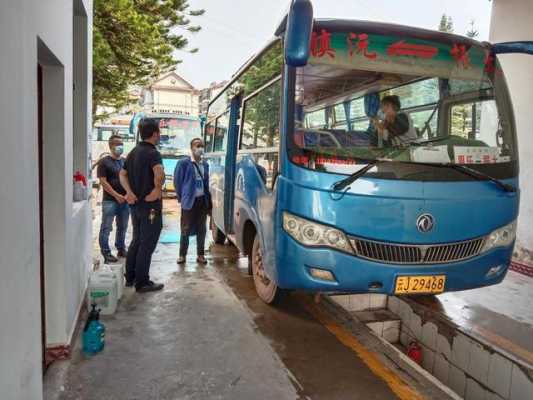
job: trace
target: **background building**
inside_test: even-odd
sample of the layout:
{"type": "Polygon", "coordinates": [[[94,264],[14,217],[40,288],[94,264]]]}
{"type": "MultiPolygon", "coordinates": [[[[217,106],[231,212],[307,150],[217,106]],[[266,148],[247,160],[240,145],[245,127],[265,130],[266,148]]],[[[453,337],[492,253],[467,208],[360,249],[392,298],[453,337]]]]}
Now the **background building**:
{"type": "Polygon", "coordinates": [[[209,87],[201,90],[199,98],[199,109],[200,115],[204,115],[207,113],[207,109],[210,101],[222,90],[227,83],[227,81],[223,81],[218,83],[215,82],[211,83],[209,87]]]}
{"type": "Polygon", "coordinates": [[[91,262],[91,212],[88,200],[73,203],[73,173],[77,170],[88,176],[88,134],[91,123],[92,0],[25,0],[2,2],[0,8],[0,115],[2,123],[2,145],[0,149],[0,169],[3,173],[0,182],[0,310],[0,386],[2,399],[42,399],[43,362],[46,358],[67,356],[85,291],[91,262]]]}
{"type": "MultiPolygon", "coordinates": [[[[533,102],[533,56],[513,54],[499,56],[509,85],[514,108],[518,134],[520,165],[521,205],[516,250],[516,259],[521,262],[533,267],[533,136],[531,126],[531,109],[533,102]]],[[[533,15],[533,0],[493,0],[490,39],[491,43],[498,42],[526,40],[533,41],[533,25],[530,20],[533,15]]]]}
{"type": "Polygon", "coordinates": [[[143,89],[141,93],[141,104],[145,111],[150,112],[174,113],[197,116],[199,111],[198,103],[199,97],[199,92],[191,84],[174,72],[170,72],[163,75],[148,87],[143,89]]]}

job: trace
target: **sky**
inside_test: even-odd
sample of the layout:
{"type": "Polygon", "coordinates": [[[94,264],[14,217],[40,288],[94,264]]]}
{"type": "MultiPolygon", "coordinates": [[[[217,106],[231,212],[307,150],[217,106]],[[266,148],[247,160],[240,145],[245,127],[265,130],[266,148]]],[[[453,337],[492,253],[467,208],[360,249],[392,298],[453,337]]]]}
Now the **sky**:
{"type": "MultiPolygon", "coordinates": [[[[187,34],[191,48],[200,48],[194,55],[183,51],[177,51],[174,56],[183,62],[176,68],[177,73],[200,90],[211,83],[229,79],[236,70],[256,52],[262,48],[272,36],[288,7],[290,0],[189,0],[191,9],[206,9],[204,16],[191,18],[194,24],[202,26],[202,30],[195,34],[187,34]]],[[[474,20],[476,28],[479,32],[478,40],[487,40],[489,35],[491,4],[488,0],[313,0],[314,12],[315,17],[332,17],[396,23],[425,28],[436,29],[443,13],[453,17],[454,33],[465,34],[469,27],[470,21],[474,20]]]]}

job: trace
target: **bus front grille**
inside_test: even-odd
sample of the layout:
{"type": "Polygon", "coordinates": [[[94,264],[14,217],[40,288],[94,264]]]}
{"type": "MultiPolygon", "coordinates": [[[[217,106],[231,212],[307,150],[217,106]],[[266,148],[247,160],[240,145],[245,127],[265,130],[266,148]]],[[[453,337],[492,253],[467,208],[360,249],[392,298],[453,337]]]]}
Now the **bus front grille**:
{"type": "Polygon", "coordinates": [[[444,244],[426,245],[412,245],[381,242],[374,241],[358,238],[351,238],[351,242],[357,256],[367,259],[384,263],[399,264],[434,264],[455,262],[478,256],[482,250],[485,241],[484,237],[466,241],[444,244]]]}

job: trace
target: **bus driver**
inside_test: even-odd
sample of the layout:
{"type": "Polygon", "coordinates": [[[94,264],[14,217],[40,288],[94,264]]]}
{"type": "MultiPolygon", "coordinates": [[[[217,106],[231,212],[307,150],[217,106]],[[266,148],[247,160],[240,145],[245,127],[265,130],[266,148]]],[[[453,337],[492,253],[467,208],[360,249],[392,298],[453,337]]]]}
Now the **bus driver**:
{"type": "Polygon", "coordinates": [[[383,120],[373,117],[372,121],[378,133],[379,137],[383,139],[384,143],[394,146],[400,146],[415,141],[418,137],[418,136],[410,118],[406,113],[400,111],[401,107],[401,103],[398,96],[394,95],[386,96],[381,100],[381,110],[384,116],[383,120]]]}

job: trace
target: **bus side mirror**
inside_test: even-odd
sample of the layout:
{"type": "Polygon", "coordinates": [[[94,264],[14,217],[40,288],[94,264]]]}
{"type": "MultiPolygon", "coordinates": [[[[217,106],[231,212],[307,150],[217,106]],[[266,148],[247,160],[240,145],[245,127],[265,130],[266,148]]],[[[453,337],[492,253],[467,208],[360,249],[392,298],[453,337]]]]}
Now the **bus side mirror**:
{"type": "Polygon", "coordinates": [[[496,43],[491,46],[492,53],[497,54],[504,54],[519,53],[533,55],[533,41],[518,41],[514,42],[510,42],[496,43]]]}
{"type": "Polygon", "coordinates": [[[310,49],[310,44],[313,26],[313,8],[310,0],[293,0],[290,6],[286,21],[284,49],[284,55],[286,64],[290,66],[297,67],[306,65],[309,57],[310,49]]]}

